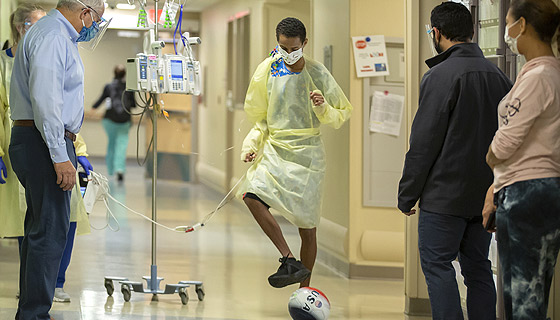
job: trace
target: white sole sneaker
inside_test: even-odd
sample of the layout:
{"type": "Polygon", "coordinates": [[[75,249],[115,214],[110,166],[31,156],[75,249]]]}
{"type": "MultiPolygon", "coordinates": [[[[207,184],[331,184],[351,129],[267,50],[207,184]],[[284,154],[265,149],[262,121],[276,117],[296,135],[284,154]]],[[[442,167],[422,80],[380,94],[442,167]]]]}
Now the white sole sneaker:
{"type": "Polygon", "coordinates": [[[53,302],[56,302],[67,303],[71,302],[69,298],[65,299],[61,299],[61,298],[54,297],[53,300],[53,302]]]}
{"type": "Polygon", "coordinates": [[[55,302],[61,302],[66,303],[70,302],[70,296],[62,289],[64,288],[56,288],[53,300],[55,302]]]}

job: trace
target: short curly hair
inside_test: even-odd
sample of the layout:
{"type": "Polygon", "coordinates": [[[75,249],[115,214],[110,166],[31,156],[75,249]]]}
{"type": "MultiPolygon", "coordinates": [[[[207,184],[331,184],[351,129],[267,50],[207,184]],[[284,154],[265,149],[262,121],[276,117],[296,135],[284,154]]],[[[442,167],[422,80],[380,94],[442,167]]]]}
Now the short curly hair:
{"type": "Polygon", "coordinates": [[[306,30],[305,26],[298,18],[288,17],[279,22],[276,28],[276,38],[278,42],[280,35],[283,35],[289,38],[299,37],[302,43],[306,40],[306,30]]]}
{"type": "Polygon", "coordinates": [[[453,2],[444,2],[437,6],[432,10],[430,19],[432,27],[437,28],[444,37],[454,42],[464,42],[471,41],[474,34],[474,28],[473,19],[471,14],[467,7],[462,4],[453,2]]]}

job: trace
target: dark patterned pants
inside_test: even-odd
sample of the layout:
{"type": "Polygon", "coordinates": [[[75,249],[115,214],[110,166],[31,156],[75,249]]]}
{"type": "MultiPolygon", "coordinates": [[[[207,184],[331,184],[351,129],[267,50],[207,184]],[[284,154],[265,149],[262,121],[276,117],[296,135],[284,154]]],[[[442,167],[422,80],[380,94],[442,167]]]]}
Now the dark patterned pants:
{"type": "Polygon", "coordinates": [[[504,188],[498,192],[496,201],[498,205],[496,216],[498,249],[504,286],[504,299],[506,319],[513,319],[542,320],[546,319],[550,289],[556,261],[560,246],[560,178],[546,178],[519,182],[504,188]]]}

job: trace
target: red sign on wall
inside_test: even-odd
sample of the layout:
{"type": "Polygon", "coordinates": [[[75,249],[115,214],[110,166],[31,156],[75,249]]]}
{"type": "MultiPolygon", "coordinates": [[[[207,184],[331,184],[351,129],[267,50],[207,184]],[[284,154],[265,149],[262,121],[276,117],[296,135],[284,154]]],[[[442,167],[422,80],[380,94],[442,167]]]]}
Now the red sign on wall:
{"type": "Polygon", "coordinates": [[[366,45],[366,41],[360,40],[358,41],[356,41],[355,46],[356,44],[356,48],[361,49],[362,49],[366,48],[367,44],[366,45]]]}

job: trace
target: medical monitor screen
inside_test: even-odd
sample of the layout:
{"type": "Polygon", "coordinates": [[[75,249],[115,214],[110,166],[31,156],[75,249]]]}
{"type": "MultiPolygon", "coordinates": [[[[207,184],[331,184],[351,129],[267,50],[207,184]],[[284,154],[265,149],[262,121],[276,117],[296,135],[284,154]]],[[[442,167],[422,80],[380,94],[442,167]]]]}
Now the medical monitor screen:
{"type": "Polygon", "coordinates": [[[183,74],[182,61],[180,60],[171,60],[171,79],[174,80],[183,80],[183,74]]]}

